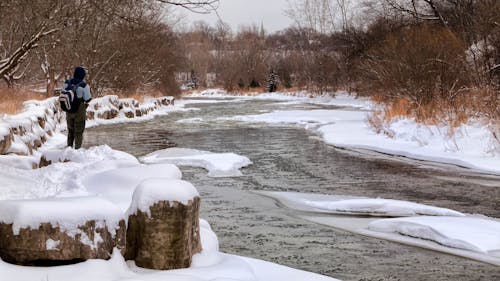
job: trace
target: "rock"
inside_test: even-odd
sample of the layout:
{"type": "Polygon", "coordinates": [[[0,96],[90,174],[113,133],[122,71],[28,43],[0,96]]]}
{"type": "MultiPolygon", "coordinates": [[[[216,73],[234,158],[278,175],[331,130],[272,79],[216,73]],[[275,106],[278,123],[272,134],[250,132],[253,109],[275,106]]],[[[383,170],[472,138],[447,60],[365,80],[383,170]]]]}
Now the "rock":
{"type": "Polygon", "coordinates": [[[134,112],[130,111],[126,111],[128,112],[125,112],[125,117],[130,118],[134,118],[134,112]]]}
{"type": "Polygon", "coordinates": [[[201,251],[199,223],[199,213],[200,199],[192,184],[179,180],[154,179],[144,181],[136,190],[128,219],[126,260],[135,260],[136,265],[145,268],[163,270],[186,268],[191,265],[192,256],[201,251]],[[173,194],[188,194],[187,198],[181,200],[177,199],[172,201],[169,197],[169,191],[173,194]],[[146,209],[139,207],[150,205],[146,209]],[[167,192],[162,195],[162,191],[167,192]]]}
{"type": "Polygon", "coordinates": [[[25,265],[57,265],[90,259],[109,259],[114,248],[116,247],[124,251],[126,229],[125,222],[122,218],[121,211],[112,208],[118,208],[102,199],[97,198],[62,198],[38,200],[0,201],[0,208],[1,217],[0,228],[0,258],[5,261],[16,264],[25,265]],[[31,221],[32,225],[20,225],[27,220],[31,221]],[[95,217],[95,219],[86,219],[90,217],[95,217]]]}
{"type": "Polygon", "coordinates": [[[141,117],[142,115],[142,111],[140,109],[136,109],[135,114],[137,117],[141,117]]]}
{"type": "Polygon", "coordinates": [[[52,161],[45,158],[47,157],[43,156],[40,159],[38,166],[40,168],[48,166],[52,164],[52,161]]]}
{"type": "Polygon", "coordinates": [[[165,106],[168,106],[170,104],[170,100],[166,98],[162,98],[161,100],[161,104],[165,106]]]}
{"type": "Polygon", "coordinates": [[[39,117],[37,119],[39,126],[43,129],[45,128],[46,120],[45,118],[39,117]]]}
{"type": "Polygon", "coordinates": [[[93,120],[95,117],[95,112],[93,111],[87,111],[86,114],[86,119],[89,120],[93,120]]]}
{"type": "Polygon", "coordinates": [[[42,141],[39,139],[35,139],[34,141],[33,139],[33,143],[32,145],[33,149],[36,149],[42,146],[42,141]]]}
{"type": "Polygon", "coordinates": [[[13,138],[13,134],[12,129],[9,134],[5,135],[1,140],[0,138],[0,155],[6,154],[10,147],[11,147],[13,138]]]}
{"type": "Polygon", "coordinates": [[[101,113],[98,113],[97,117],[100,119],[105,119],[107,120],[112,119],[118,116],[118,110],[114,109],[109,109],[111,110],[107,110],[101,113]]]}

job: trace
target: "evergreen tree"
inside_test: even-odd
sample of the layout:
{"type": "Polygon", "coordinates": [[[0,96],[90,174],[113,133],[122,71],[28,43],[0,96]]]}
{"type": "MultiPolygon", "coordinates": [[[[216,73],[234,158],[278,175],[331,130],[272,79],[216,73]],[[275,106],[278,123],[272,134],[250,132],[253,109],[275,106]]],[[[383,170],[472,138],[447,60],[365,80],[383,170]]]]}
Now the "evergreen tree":
{"type": "Polygon", "coordinates": [[[191,80],[189,84],[188,85],[189,88],[193,89],[197,89],[199,86],[199,79],[195,71],[193,70],[191,70],[190,76],[190,80],[191,80]]]}
{"type": "Polygon", "coordinates": [[[255,80],[255,78],[253,78],[250,83],[249,86],[251,88],[255,88],[260,87],[260,83],[255,80]]]}

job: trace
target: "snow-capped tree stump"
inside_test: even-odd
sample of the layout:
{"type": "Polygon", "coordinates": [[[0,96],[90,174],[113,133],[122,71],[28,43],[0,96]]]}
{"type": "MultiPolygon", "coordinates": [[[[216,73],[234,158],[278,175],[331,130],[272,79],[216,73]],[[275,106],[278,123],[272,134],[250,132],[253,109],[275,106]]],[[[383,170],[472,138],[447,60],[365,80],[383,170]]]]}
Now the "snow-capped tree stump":
{"type": "Polygon", "coordinates": [[[86,197],[84,198],[63,198],[34,200],[0,201],[0,238],[0,258],[5,261],[16,264],[27,265],[54,265],[63,264],[90,259],[109,259],[115,246],[124,252],[126,228],[122,212],[115,206],[106,200],[99,198],[86,197]]]}
{"type": "Polygon", "coordinates": [[[199,224],[199,213],[200,199],[198,193],[192,184],[181,180],[151,179],[140,184],[134,193],[132,204],[129,210],[126,259],[135,261],[136,265],[144,268],[164,270],[190,267],[193,254],[201,252],[201,248],[199,224]]]}

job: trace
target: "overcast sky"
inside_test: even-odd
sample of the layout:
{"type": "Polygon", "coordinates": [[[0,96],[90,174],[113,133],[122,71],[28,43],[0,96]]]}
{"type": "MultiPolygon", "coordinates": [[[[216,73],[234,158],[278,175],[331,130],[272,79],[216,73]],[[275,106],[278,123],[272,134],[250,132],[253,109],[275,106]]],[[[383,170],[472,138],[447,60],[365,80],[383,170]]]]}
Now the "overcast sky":
{"type": "MultiPolygon", "coordinates": [[[[229,24],[234,31],[236,31],[240,25],[250,25],[255,24],[260,27],[262,22],[266,31],[272,33],[272,32],[284,29],[292,24],[292,22],[284,13],[288,6],[287,0],[220,0],[218,12],[223,21],[229,24]]],[[[210,24],[213,24],[217,22],[217,18],[215,14],[203,15],[190,13],[185,11],[183,13],[186,17],[186,22],[192,22],[200,20],[203,20],[210,24]]]]}

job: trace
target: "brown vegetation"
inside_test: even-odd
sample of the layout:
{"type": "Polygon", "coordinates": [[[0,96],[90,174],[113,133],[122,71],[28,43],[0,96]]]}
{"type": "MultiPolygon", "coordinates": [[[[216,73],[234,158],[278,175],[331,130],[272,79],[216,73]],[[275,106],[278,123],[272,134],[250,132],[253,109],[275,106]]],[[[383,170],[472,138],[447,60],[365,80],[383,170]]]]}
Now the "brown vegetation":
{"type": "Polygon", "coordinates": [[[15,114],[19,112],[24,108],[23,103],[29,100],[42,100],[48,97],[46,95],[27,90],[25,90],[14,88],[8,88],[0,87],[0,114],[15,114]]]}

